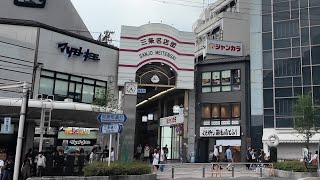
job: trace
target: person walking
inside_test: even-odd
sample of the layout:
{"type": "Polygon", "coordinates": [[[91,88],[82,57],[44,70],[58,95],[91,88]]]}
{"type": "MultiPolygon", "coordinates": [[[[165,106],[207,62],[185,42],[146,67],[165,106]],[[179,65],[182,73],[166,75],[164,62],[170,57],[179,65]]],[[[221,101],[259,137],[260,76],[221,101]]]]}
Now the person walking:
{"type": "Polygon", "coordinates": [[[0,180],[2,180],[2,171],[4,166],[4,162],[1,158],[0,161],[0,180]]]}
{"type": "Polygon", "coordinates": [[[31,177],[31,170],[30,161],[29,159],[25,159],[23,163],[21,168],[21,172],[22,180],[26,180],[27,178],[31,177]]]}
{"type": "Polygon", "coordinates": [[[111,148],[110,161],[113,162],[114,160],[114,156],[115,156],[114,152],[114,148],[112,146],[111,148]]]}
{"type": "Polygon", "coordinates": [[[12,157],[10,157],[5,161],[4,165],[3,169],[4,169],[3,173],[2,180],[11,180],[13,179],[14,163],[12,157]]]}
{"type": "Polygon", "coordinates": [[[144,148],[144,161],[147,161],[149,159],[150,153],[150,148],[147,143],[146,146],[144,148]]]}
{"type": "Polygon", "coordinates": [[[232,166],[233,160],[232,151],[230,145],[229,145],[227,150],[226,151],[226,156],[228,163],[227,167],[225,168],[230,171],[232,170],[230,169],[232,166]]]}
{"type": "Polygon", "coordinates": [[[249,170],[251,165],[250,166],[250,162],[252,162],[251,147],[248,147],[247,151],[246,152],[246,159],[248,163],[249,164],[246,164],[247,169],[249,170]]]}
{"type": "Polygon", "coordinates": [[[139,160],[140,160],[142,151],[142,147],[140,143],[136,150],[136,159],[139,160]]]}
{"type": "Polygon", "coordinates": [[[160,152],[160,164],[159,162],[160,166],[160,171],[163,172],[164,171],[165,157],[165,147],[163,147],[160,152]]]}
{"type": "Polygon", "coordinates": [[[46,165],[46,158],[43,153],[44,152],[40,152],[37,158],[37,175],[38,177],[42,177],[43,171],[45,169],[46,165]]]}
{"type": "Polygon", "coordinates": [[[156,172],[158,170],[159,166],[159,154],[157,149],[154,149],[153,160],[152,164],[153,166],[153,171],[156,172]]]}
{"type": "Polygon", "coordinates": [[[103,151],[103,161],[106,162],[108,161],[109,155],[109,150],[107,145],[106,145],[103,151]]]}

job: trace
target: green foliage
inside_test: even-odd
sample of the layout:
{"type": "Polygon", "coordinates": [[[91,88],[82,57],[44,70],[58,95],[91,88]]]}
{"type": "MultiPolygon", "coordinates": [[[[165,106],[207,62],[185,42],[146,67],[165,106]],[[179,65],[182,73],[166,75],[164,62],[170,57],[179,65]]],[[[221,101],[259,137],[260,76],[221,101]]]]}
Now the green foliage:
{"type": "Polygon", "coordinates": [[[285,171],[302,172],[307,172],[307,169],[304,163],[305,162],[295,161],[285,161],[283,162],[279,162],[275,163],[275,169],[283,170],[285,171]]]}
{"type": "Polygon", "coordinates": [[[309,139],[318,131],[318,129],[316,125],[316,116],[319,112],[319,109],[317,104],[313,102],[312,96],[309,94],[307,95],[301,95],[299,96],[297,101],[293,107],[294,127],[294,128],[298,133],[303,135],[306,140],[307,145],[307,147],[309,143],[309,139]]]}
{"type": "Polygon", "coordinates": [[[115,99],[113,85],[112,87],[112,82],[108,82],[107,87],[106,89],[102,88],[97,89],[95,94],[95,98],[93,102],[92,103],[93,107],[98,111],[102,111],[104,112],[109,109],[107,108],[114,109],[118,109],[117,104],[117,100],[115,99]]]}
{"type": "Polygon", "coordinates": [[[151,169],[150,165],[142,163],[143,162],[125,162],[115,161],[117,162],[112,162],[108,168],[108,163],[104,162],[94,162],[89,164],[85,166],[83,170],[85,176],[107,176],[128,175],[136,175],[149,174],[151,173],[151,169]]]}

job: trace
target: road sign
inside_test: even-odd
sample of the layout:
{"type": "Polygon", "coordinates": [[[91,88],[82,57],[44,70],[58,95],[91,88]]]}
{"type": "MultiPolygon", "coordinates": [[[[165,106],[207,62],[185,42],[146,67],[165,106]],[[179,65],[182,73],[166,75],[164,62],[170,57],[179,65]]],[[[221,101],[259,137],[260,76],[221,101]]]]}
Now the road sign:
{"type": "Polygon", "coordinates": [[[103,134],[108,134],[121,133],[122,129],[122,125],[118,124],[104,124],[100,126],[100,132],[103,134]]]}
{"type": "Polygon", "coordinates": [[[146,89],[144,88],[138,88],[137,93],[140,94],[145,94],[146,93],[146,89]]]}
{"type": "Polygon", "coordinates": [[[126,122],[127,118],[128,117],[124,114],[113,114],[101,113],[97,116],[97,121],[98,119],[99,123],[122,123],[126,122]]]}

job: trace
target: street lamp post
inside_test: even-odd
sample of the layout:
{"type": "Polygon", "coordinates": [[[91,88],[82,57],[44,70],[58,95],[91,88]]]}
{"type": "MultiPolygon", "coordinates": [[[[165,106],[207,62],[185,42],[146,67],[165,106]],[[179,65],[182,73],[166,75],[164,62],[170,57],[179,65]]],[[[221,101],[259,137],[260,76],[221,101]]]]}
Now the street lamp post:
{"type": "Polygon", "coordinates": [[[14,171],[13,180],[18,180],[19,176],[20,168],[19,169],[20,165],[21,154],[23,135],[25,119],[25,115],[27,106],[27,100],[28,88],[28,83],[26,82],[22,82],[24,83],[19,83],[8,85],[4,85],[0,86],[0,89],[4,89],[17,88],[22,87],[23,91],[22,103],[21,106],[19,124],[18,133],[16,151],[15,158],[14,171]]]}

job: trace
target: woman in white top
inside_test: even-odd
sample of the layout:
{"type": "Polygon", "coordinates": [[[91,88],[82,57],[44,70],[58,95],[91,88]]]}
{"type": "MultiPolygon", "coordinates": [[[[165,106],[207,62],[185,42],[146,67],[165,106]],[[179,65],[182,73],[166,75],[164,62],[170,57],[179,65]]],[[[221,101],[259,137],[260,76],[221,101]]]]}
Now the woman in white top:
{"type": "Polygon", "coordinates": [[[113,147],[111,148],[111,152],[110,159],[111,157],[110,161],[113,162],[114,160],[114,148],[113,147]]]}
{"type": "Polygon", "coordinates": [[[157,149],[154,149],[153,159],[153,163],[152,164],[153,166],[153,170],[155,173],[158,169],[159,165],[158,166],[159,162],[159,154],[157,149]]]}

